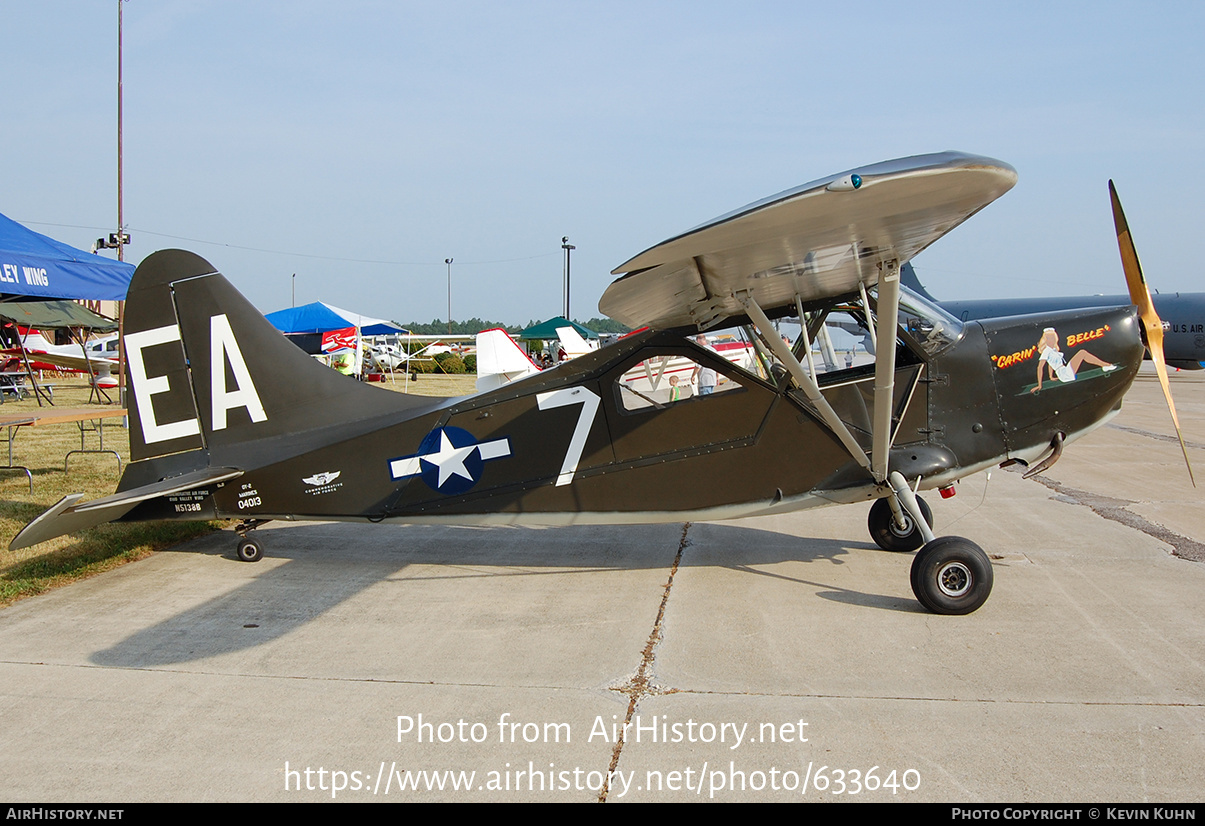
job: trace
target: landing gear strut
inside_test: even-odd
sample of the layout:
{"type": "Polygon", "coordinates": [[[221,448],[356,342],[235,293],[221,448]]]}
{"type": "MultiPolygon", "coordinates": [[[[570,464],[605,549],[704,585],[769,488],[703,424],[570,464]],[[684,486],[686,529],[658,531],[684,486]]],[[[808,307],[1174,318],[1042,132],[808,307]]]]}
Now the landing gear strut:
{"type": "MultiPolygon", "coordinates": [[[[910,552],[919,549],[925,542],[923,534],[916,523],[906,510],[902,513],[903,527],[896,519],[891,508],[889,498],[880,498],[873,503],[868,516],[868,528],[872,538],[878,546],[884,550],[895,552],[910,552]]],[[[930,529],[934,524],[931,509],[919,496],[916,501],[930,529]]]]}
{"type": "Polygon", "coordinates": [[[235,529],[239,536],[236,551],[237,558],[241,561],[248,562],[259,562],[263,556],[263,550],[260,544],[254,539],[248,537],[249,532],[271,520],[249,519],[240,523],[235,529]]]}
{"type": "Polygon", "coordinates": [[[920,548],[911,566],[910,579],[914,595],[927,610],[939,614],[966,615],[980,608],[990,595],[993,584],[993,572],[989,557],[979,546],[967,539],[955,536],[934,537],[931,530],[932,516],[929,507],[913,493],[901,473],[892,472],[887,479],[893,492],[887,497],[877,500],[871,508],[868,523],[872,537],[881,548],[894,551],[908,551],[920,548]]]}

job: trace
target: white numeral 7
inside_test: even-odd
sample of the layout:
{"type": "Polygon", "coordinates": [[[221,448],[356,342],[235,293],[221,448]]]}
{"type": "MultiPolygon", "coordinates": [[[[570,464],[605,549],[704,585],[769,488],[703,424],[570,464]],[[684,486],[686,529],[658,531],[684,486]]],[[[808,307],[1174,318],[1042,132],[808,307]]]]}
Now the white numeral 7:
{"type": "Polygon", "coordinates": [[[582,409],[556,482],[556,486],[568,484],[572,481],[600,403],[600,397],[585,387],[574,387],[538,394],[537,398],[538,408],[544,410],[581,403],[582,409]]]}

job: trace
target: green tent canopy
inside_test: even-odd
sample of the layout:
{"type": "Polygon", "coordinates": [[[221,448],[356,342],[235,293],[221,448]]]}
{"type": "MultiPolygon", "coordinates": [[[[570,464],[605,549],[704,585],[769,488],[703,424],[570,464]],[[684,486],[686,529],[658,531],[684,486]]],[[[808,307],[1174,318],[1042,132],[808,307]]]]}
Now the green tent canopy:
{"type": "Polygon", "coordinates": [[[558,338],[556,328],[572,327],[585,339],[598,339],[598,334],[582,325],[569,321],[562,317],[556,317],[546,321],[536,324],[522,331],[519,337],[519,341],[546,340],[554,340],[558,338]]]}
{"type": "MultiPolygon", "coordinates": [[[[112,332],[118,329],[117,322],[95,313],[75,301],[59,300],[50,301],[0,302],[0,324],[7,328],[9,324],[41,330],[62,329],[77,331],[80,354],[92,379],[89,401],[103,399],[107,402],[111,401],[103,388],[97,382],[95,373],[84,345],[86,334],[82,331],[112,332]]],[[[41,385],[35,376],[23,341],[14,330],[15,344],[19,347],[25,374],[30,382],[40,407],[44,399],[53,406],[52,394],[45,385],[41,385]]],[[[7,331],[0,346],[9,345],[7,331]]],[[[96,363],[99,370],[101,359],[96,363]]],[[[80,369],[73,365],[69,369],[80,369]]]]}
{"type": "Polygon", "coordinates": [[[11,321],[25,327],[44,329],[80,328],[101,332],[111,332],[118,329],[118,322],[96,314],[77,302],[61,300],[50,301],[14,302],[0,303],[0,319],[11,321]]]}

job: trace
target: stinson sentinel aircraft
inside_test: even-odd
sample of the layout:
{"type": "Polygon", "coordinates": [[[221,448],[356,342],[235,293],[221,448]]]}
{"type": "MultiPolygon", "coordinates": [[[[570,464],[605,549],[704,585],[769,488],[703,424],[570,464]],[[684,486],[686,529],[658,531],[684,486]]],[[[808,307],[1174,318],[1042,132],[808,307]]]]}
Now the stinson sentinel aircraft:
{"type": "Polygon", "coordinates": [[[139,266],[130,285],[125,325],[131,399],[131,458],[114,495],[87,502],[69,495],[23,529],[9,545],[15,549],[111,520],[240,518],[238,557],[255,562],[263,552],[249,531],[269,520],[402,521],[466,525],[666,522],[744,517],[840,503],[873,502],[868,522],[874,541],[887,550],[919,550],[911,569],[911,587],[924,607],[939,613],[966,614],[982,605],[992,589],[992,565],[983,550],[963,537],[934,537],[929,509],[915,494],[1002,463],[1053,463],[1064,447],[1116,413],[1144,355],[1142,330],[1160,329],[1121,221],[1117,228],[1135,307],[1094,308],[965,324],[900,287],[900,266],[1013,187],[1016,170],[991,158],[949,152],[879,163],[787,190],[673,237],[622,264],[599,304],[604,313],[640,330],[604,348],[503,386],[455,400],[413,397],[361,384],[316,363],[278,333],[211,265],[191,252],[155,252],[139,266]],[[831,314],[855,320],[878,342],[874,362],[818,374],[810,344],[831,314]],[[747,370],[711,349],[700,333],[743,325],[758,356],[758,370],[747,370]],[[801,320],[799,338],[792,346],[776,331],[773,319],[801,320]]]}

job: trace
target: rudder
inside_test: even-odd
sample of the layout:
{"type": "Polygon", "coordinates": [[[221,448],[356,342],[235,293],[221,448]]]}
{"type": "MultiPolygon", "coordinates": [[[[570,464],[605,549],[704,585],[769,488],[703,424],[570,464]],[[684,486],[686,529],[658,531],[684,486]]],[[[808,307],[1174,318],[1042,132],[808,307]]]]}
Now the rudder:
{"type": "Polygon", "coordinates": [[[176,452],[229,447],[248,440],[284,436],[415,406],[425,402],[363,385],[318,363],[286,339],[204,258],[178,249],[153,253],[136,270],[129,290],[125,335],[131,411],[131,458],[135,461],[176,452]]]}

